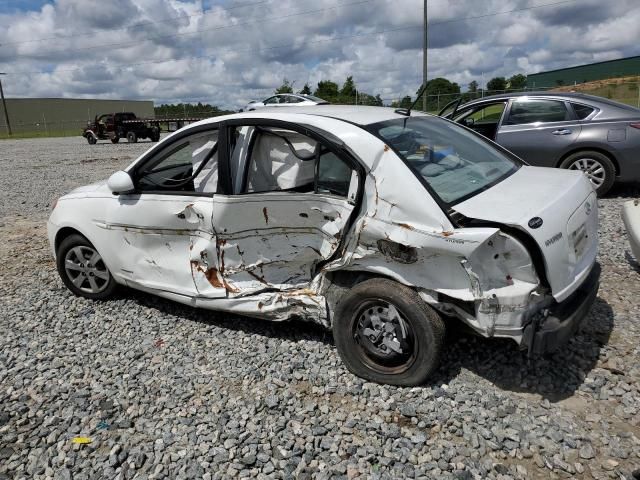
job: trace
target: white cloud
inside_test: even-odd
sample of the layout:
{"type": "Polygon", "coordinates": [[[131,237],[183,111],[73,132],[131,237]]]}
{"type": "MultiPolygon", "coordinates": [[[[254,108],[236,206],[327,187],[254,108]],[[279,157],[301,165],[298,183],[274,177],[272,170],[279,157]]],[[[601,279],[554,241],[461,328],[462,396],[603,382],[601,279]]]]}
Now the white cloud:
{"type": "MultiPolygon", "coordinates": [[[[152,99],[157,102],[202,101],[236,109],[250,99],[268,96],[286,76],[298,88],[327,78],[342,84],[347,75],[353,75],[359,90],[391,99],[414,93],[421,82],[422,0],[249,0],[216,2],[203,14],[202,0],[116,0],[101,3],[99,8],[85,0],[58,0],[35,11],[0,15],[0,70],[11,74],[3,79],[8,96],[49,96],[152,99]]],[[[530,8],[542,3],[538,0],[429,0],[430,36],[429,65],[430,76],[444,76],[465,86],[472,80],[487,81],[494,76],[532,72],[639,53],[640,5],[634,0],[607,2],[584,0],[540,8],[530,8]],[[484,15],[524,8],[529,10],[484,17],[484,15]]]]}

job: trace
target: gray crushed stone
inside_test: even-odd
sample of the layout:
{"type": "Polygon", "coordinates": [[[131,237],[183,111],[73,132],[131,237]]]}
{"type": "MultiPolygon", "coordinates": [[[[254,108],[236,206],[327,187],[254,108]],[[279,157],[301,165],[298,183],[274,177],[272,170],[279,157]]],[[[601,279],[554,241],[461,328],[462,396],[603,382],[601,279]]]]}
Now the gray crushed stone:
{"type": "Polygon", "coordinates": [[[101,179],[132,162],[150,143],[89,145],[79,138],[0,141],[0,456],[0,479],[162,479],[283,478],[352,479],[356,478],[501,479],[558,478],[631,479],[640,466],[640,267],[631,256],[619,212],[624,199],[640,196],[640,187],[618,187],[600,202],[602,284],[597,303],[580,331],[561,352],[529,365],[524,354],[508,341],[486,340],[457,332],[449,335],[441,368],[428,384],[419,388],[400,388],[370,384],[348,373],[339,359],[330,334],[311,324],[295,321],[277,324],[189,308],[139,292],[123,291],[114,301],[94,302],[71,296],[58,278],[47,243],[44,225],[53,200],[71,188],[101,179]],[[75,437],[88,437],[92,443],[74,444],[75,437]]]}

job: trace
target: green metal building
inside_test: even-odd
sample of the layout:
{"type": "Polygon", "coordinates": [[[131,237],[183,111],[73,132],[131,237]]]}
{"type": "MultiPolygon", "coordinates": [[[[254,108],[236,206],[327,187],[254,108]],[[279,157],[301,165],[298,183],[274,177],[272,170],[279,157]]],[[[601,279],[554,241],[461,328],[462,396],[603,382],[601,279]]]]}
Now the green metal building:
{"type": "Polygon", "coordinates": [[[543,88],[556,87],[564,85],[571,85],[594,81],[620,77],[635,76],[640,76],[640,56],[636,56],[613,60],[600,62],[572,67],[531,74],[527,76],[527,88],[543,88]]]}
{"type": "MultiPolygon", "coordinates": [[[[81,129],[97,115],[126,111],[132,112],[141,117],[154,117],[154,101],[116,100],[86,99],[54,98],[7,98],[6,101],[10,124],[15,135],[25,135],[23,134],[49,136],[80,135],[81,129]]],[[[7,129],[3,107],[0,101],[0,136],[7,136],[7,129]]]]}

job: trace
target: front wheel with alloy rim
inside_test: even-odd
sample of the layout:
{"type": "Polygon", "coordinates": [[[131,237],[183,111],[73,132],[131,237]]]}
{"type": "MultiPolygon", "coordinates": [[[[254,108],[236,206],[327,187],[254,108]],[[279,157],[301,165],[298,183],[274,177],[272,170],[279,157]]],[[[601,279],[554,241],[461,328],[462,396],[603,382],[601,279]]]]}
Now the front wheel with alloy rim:
{"type": "Polygon", "coordinates": [[[333,325],[333,334],[337,349],[344,363],[351,372],[370,381],[401,386],[413,386],[422,384],[437,367],[444,338],[445,328],[441,317],[420,298],[416,292],[408,287],[387,279],[371,279],[358,284],[346,293],[337,307],[333,325]]]}
{"type": "Polygon", "coordinates": [[[615,168],[612,161],[605,155],[596,151],[580,151],[568,156],[560,165],[560,168],[582,171],[588,178],[596,190],[598,196],[600,197],[606,194],[613,185],[615,178],[615,168]]]}
{"type": "Polygon", "coordinates": [[[91,299],[98,300],[107,298],[113,294],[116,284],[102,257],[91,243],[81,235],[75,234],[64,239],[58,248],[56,256],[58,272],[64,284],[76,295],[91,299]]]}

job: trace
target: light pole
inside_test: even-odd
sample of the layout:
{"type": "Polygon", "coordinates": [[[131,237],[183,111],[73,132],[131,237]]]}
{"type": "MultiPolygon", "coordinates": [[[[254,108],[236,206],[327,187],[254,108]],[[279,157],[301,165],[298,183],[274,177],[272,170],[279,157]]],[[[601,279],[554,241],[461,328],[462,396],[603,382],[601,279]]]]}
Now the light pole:
{"type": "MultiPolygon", "coordinates": [[[[9,118],[2,86],[1,79],[0,81],[0,96],[2,101],[5,117],[7,123],[7,127],[9,136],[13,135],[12,134],[9,118]]],[[[2,72],[0,72],[0,76],[2,75],[6,75],[6,73],[2,72]]]]}
{"type": "MultiPolygon", "coordinates": [[[[423,45],[423,86],[426,86],[427,82],[427,53],[428,45],[427,22],[427,0],[424,0],[424,5],[423,9],[424,17],[424,22],[423,45]]],[[[427,99],[426,88],[423,93],[423,111],[426,112],[427,110],[427,99]]]]}

